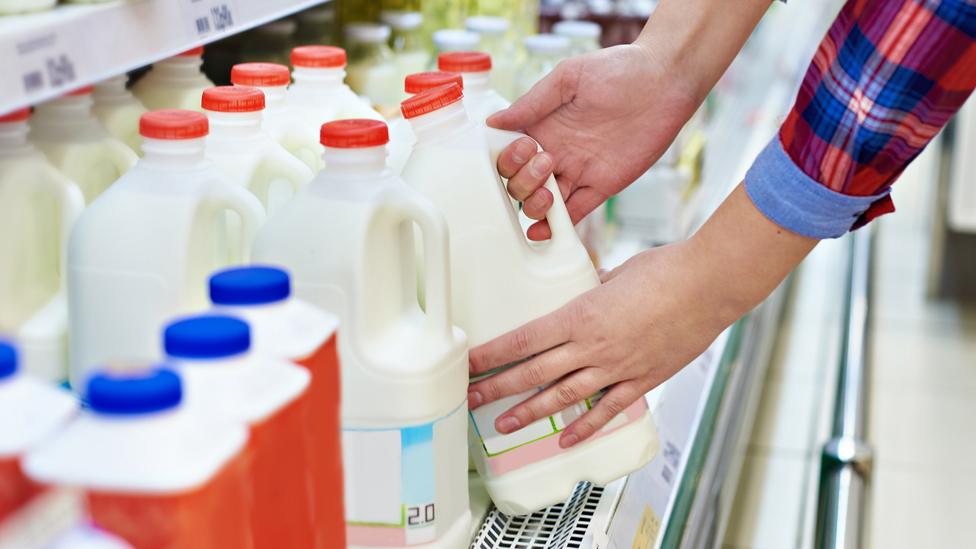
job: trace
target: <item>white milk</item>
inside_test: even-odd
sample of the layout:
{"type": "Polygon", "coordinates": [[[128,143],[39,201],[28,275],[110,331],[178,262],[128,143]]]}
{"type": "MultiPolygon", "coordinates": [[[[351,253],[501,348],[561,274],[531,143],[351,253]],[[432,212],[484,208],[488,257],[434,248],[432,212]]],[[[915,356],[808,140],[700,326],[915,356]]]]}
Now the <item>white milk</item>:
{"type": "Polygon", "coordinates": [[[159,357],[158,333],[164,321],[176,315],[207,308],[206,282],[210,272],[224,265],[219,258],[234,254],[247,258],[249,244],[264,218],[262,205],[251,193],[228,182],[204,156],[204,138],[207,133],[207,117],[191,111],[165,110],[147,113],[141,120],[145,157],[113,187],[88,208],[75,225],[68,256],[68,287],[71,334],[71,382],[78,388],[90,368],[109,360],[152,360],[159,357]],[[228,210],[242,217],[241,250],[219,249],[217,224],[228,210]]]}
{"type": "Polygon", "coordinates": [[[247,431],[243,424],[231,423],[195,413],[182,404],[182,384],[177,374],[165,368],[126,373],[101,373],[92,376],[86,390],[89,407],[57,435],[28,454],[23,464],[29,477],[44,484],[83,489],[92,525],[118,536],[135,547],[249,547],[251,539],[246,524],[248,509],[245,475],[247,431]],[[160,516],[181,518],[161,521],[160,516]]]}
{"type": "MultiPolygon", "coordinates": [[[[387,164],[396,175],[401,173],[411,152],[416,139],[410,124],[399,114],[388,122],[390,139],[388,150],[387,164]]],[[[452,83],[463,86],[463,79],[459,74],[439,71],[430,71],[408,75],[404,82],[404,89],[406,94],[411,96],[434,88],[452,83]]]]}
{"type": "Polygon", "coordinates": [[[20,372],[17,351],[12,344],[0,340],[0,485],[3,489],[0,493],[0,525],[12,514],[16,512],[42,492],[43,488],[29,480],[22,471],[22,461],[26,453],[43,443],[66,424],[77,412],[78,404],[70,393],[20,372]]]}
{"type": "Polygon", "coordinates": [[[353,23],[345,26],[345,35],[349,61],[347,69],[347,82],[354,92],[367,99],[382,114],[387,115],[395,110],[401,100],[400,85],[402,79],[392,53],[387,43],[391,35],[390,27],[382,24],[362,23],[353,23]]]}
{"type": "Polygon", "coordinates": [[[93,95],[94,102],[93,113],[112,136],[124,143],[141,156],[142,139],[139,133],[139,119],[147,110],[137,98],[126,88],[127,76],[123,74],[103,81],[95,85],[93,95]]]}
{"type": "Polygon", "coordinates": [[[519,53],[515,41],[511,39],[510,26],[509,21],[502,17],[483,16],[469,17],[466,21],[466,29],[480,35],[480,41],[477,49],[490,55],[492,60],[491,75],[491,87],[507,99],[514,99],[512,92],[519,53]]]}
{"type": "Polygon", "coordinates": [[[559,62],[571,54],[571,44],[568,38],[551,34],[539,34],[526,37],[523,42],[527,54],[527,58],[517,72],[513,88],[514,96],[519,97],[528,92],[535,84],[554,70],[559,62]]]}
{"type": "Polygon", "coordinates": [[[67,308],[51,304],[64,303],[64,267],[68,238],[75,222],[85,205],[81,190],[69,179],[53,167],[41,153],[27,141],[29,110],[24,109],[0,117],[0,257],[9,258],[0,264],[0,333],[15,334],[21,346],[21,364],[30,374],[52,381],[62,381],[66,376],[67,338],[67,308]]]}
{"type": "Polygon", "coordinates": [[[287,66],[273,63],[244,63],[233,66],[231,73],[231,80],[234,85],[256,87],[265,94],[265,107],[262,118],[262,128],[289,152],[303,162],[315,173],[321,169],[321,148],[317,134],[303,130],[308,124],[285,100],[288,86],[291,81],[291,75],[287,66]]]}
{"type": "Polygon", "coordinates": [[[493,114],[510,106],[510,102],[506,99],[492,86],[493,64],[493,59],[489,54],[478,52],[449,52],[440,54],[438,60],[439,70],[461,74],[463,78],[464,104],[470,118],[477,123],[484,123],[487,118],[493,114]]]}
{"type": "Polygon", "coordinates": [[[58,0],[0,0],[0,15],[9,15],[21,13],[26,13],[47,10],[53,8],[56,4],[58,0]]]}
{"type": "Polygon", "coordinates": [[[303,299],[338,314],[342,325],[339,335],[342,394],[343,454],[348,545],[350,549],[409,546],[426,549],[458,549],[468,543],[470,516],[467,487],[466,415],[467,358],[465,338],[451,323],[447,232],[441,214],[385,167],[386,126],[381,121],[349,120],[330,123],[323,128],[326,169],[295,199],[266,224],[255,242],[254,259],[287,267],[292,273],[296,294],[303,299]],[[413,223],[418,225],[424,238],[427,304],[424,312],[417,303],[413,223]]]}
{"type": "MultiPolygon", "coordinates": [[[[445,214],[451,233],[451,256],[454,317],[473,345],[481,344],[559,308],[600,283],[598,276],[574,229],[553,178],[545,184],[556,199],[547,216],[554,237],[546,243],[529,244],[521,230],[515,209],[494,164],[505,146],[525,135],[488,129],[471,122],[461,102],[461,91],[454,85],[424,93],[404,103],[404,115],[412,124],[418,140],[403,173],[405,181],[428,197],[445,214]]],[[[558,444],[560,430],[587,410],[592,400],[532,424],[509,436],[496,433],[493,422],[503,411],[541,391],[542,387],[495,402],[472,412],[471,451],[493,501],[504,514],[526,514],[566,499],[581,479],[603,485],[648,463],[658,446],[652,418],[642,398],[592,438],[565,451],[558,444]]]]}
{"type": "Polygon", "coordinates": [[[155,63],[149,71],[132,86],[132,92],[149,110],[172,109],[201,110],[201,96],[204,90],[214,85],[201,71],[203,47],[200,46],[170,58],[155,63]]]}
{"type": "Polygon", "coordinates": [[[37,106],[29,122],[30,130],[29,138],[47,157],[50,162],[69,178],[79,185],[89,204],[111,185],[134,164],[138,157],[130,148],[110,135],[92,113],[93,101],[91,96],[92,88],[87,87],[37,106]]]}

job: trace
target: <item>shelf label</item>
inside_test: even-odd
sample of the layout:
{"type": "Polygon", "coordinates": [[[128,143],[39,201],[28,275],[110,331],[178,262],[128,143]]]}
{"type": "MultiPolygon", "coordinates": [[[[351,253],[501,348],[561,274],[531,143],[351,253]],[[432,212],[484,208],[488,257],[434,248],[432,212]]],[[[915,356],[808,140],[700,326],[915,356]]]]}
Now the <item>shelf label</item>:
{"type": "Polygon", "coordinates": [[[235,13],[237,13],[235,0],[184,0],[184,10],[190,23],[190,29],[194,36],[201,38],[224,32],[234,27],[236,22],[235,13]]]}
{"type": "Polygon", "coordinates": [[[26,37],[15,44],[15,53],[19,70],[19,84],[24,95],[34,95],[49,89],[62,89],[69,90],[71,85],[77,80],[79,72],[74,59],[75,52],[71,52],[66,44],[70,41],[61,40],[58,34],[52,31],[26,37]]]}

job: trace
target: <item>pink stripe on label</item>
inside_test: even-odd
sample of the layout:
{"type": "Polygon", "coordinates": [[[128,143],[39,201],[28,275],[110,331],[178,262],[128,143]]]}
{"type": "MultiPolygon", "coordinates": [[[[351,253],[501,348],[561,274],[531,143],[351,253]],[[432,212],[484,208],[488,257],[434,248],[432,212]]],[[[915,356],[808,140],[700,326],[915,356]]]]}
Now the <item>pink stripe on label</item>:
{"type": "MultiPolygon", "coordinates": [[[[486,464],[494,475],[501,475],[552,457],[567,451],[559,446],[559,436],[550,436],[545,438],[493,457],[486,458],[486,464]]],[[[626,409],[620,414],[627,418],[627,423],[611,429],[604,428],[583,444],[600,438],[610,434],[623,427],[630,424],[639,419],[649,411],[646,400],[641,398],[626,409]]]]}
{"type": "Polygon", "coordinates": [[[346,533],[347,543],[351,545],[376,546],[384,546],[407,547],[406,533],[405,529],[397,527],[387,527],[354,525],[346,524],[346,533]]]}

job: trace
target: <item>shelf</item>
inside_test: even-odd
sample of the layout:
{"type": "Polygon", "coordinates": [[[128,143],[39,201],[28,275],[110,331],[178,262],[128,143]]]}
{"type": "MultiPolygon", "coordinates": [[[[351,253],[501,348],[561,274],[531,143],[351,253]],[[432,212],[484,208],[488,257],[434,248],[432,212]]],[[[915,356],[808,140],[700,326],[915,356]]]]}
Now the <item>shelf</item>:
{"type": "Polygon", "coordinates": [[[89,5],[64,5],[48,12],[0,17],[0,64],[8,74],[0,82],[0,113],[41,102],[66,92],[116,75],[285,16],[329,0],[132,0],[89,5]]]}

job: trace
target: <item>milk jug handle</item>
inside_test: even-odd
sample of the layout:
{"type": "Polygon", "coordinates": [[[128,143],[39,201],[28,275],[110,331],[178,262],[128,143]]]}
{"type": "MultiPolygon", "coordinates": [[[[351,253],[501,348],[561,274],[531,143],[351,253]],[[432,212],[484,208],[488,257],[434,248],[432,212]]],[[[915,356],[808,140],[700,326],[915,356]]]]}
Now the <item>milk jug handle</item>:
{"type": "MultiPolygon", "coordinates": [[[[551,230],[552,235],[548,249],[561,249],[565,247],[576,248],[578,239],[560,190],[553,176],[550,176],[543,186],[553,195],[553,204],[545,215],[551,230]]],[[[523,133],[500,130],[492,128],[487,128],[487,137],[491,156],[492,166],[497,168],[498,159],[504,149],[517,140],[528,136],[523,133]]],[[[542,150],[537,144],[538,150],[542,150]]]]}
{"type": "Polygon", "coordinates": [[[59,206],[61,223],[60,260],[61,271],[59,276],[61,289],[66,290],[67,268],[67,256],[70,237],[75,223],[82,213],[85,207],[85,199],[80,189],[73,181],[65,179],[58,184],[56,190],[56,196],[59,206]]]}
{"type": "Polygon", "coordinates": [[[264,209],[259,200],[251,193],[243,188],[228,184],[213,184],[208,187],[205,197],[205,202],[209,209],[208,214],[216,214],[228,210],[237,213],[241,219],[241,237],[239,241],[241,249],[236,251],[245,263],[250,262],[251,245],[258,230],[264,222],[265,218],[264,209]]]}

